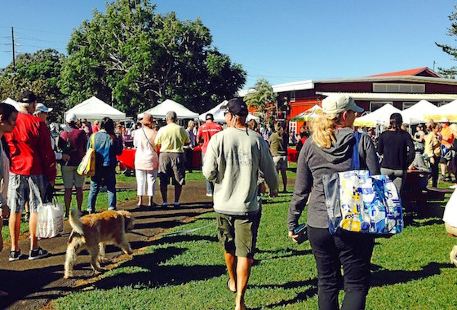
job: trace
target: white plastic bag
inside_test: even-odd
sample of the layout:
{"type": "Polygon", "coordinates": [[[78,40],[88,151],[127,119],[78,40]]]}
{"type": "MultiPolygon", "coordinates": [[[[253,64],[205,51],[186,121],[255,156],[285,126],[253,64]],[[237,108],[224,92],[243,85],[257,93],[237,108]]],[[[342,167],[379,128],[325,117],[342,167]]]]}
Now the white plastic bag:
{"type": "Polygon", "coordinates": [[[457,190],[454,190],[454,191],[446,205],[443,217],[443,221],[450,226],[455,227],[457,227],[457,190]]]}
{"type": "Polygon", "coordinates": [[[56,201],[51,202],[53,203],[45,203],[39,206],[38,209],[37,237],[41,239],[46,238],[52,238],[59,235],[63,233],[64,229],[64,214],[62,206],[58,205],[56,201]]]}

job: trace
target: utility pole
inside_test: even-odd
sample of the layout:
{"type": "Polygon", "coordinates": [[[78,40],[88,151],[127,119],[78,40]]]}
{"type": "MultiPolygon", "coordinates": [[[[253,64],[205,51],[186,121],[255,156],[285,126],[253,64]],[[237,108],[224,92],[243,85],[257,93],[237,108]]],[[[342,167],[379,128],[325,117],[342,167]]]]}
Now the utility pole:
{"type": "Polygon", "coordinates": [[[11,31],[12,47],[12,54],[13,66],[15,72],[16,70],[15,53],[15,46],[14,31],[14,27],[11,27],[11,31]]]}

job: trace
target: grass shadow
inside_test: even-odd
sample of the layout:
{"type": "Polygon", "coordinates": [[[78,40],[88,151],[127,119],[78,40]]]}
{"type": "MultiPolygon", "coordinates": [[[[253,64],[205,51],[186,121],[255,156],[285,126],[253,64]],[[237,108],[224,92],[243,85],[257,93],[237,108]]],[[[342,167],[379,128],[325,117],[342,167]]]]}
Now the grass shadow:
{"type": "Polygon", "coordinates": [[[431,262],[423,267],[419,270],[415,271],[393,270],[382,269],[372,273],[371,282],[371,287],[380,287],[390,285],[405,283],[412,281],[424,279],[433,276],[441,274],[441,268],[453,268],[454,266],[449,263],[441,263],[431,262]]]}
{"type": "Polygon", "coordinates": [[[193,265],[189,266],[179,265],[163,265],[163,263],[176,256],[183,254],[186,250],[181,248],[171,247],[158,249],[151,253],[135,256],[132,260],[120,265],[118,269],[124,267],[138,267],[148,270],[143,272],[138,272],[117,274],[103,278],[94,284],[95,288],[105,290],[115,288],[128,286],[139,287],[157,287],[167,285],[178,285],[189,282],[194,281],[206,280],[211,278],[218,277],[226,273],[226,269],[224,265],[193,265]]]}

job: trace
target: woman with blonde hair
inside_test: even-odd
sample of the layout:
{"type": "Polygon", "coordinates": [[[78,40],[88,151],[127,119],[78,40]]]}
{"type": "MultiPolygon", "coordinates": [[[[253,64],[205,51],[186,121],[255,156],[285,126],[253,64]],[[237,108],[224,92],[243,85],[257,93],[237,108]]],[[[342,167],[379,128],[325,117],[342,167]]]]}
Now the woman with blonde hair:
{"type": "MultiPolygon", "coordinates": [[[[364,111],[354,101],[351,97],[337,94],[328,97],[322,101],[322,112],[312,124],[312,135],[305,143],[300,152],[298,162],[294,194],[289,208],[288,221],[289,236],[295,241],[299,237],[292,232],[298,225],[298,221],[309,198],[307,217],[308,235],[317,267],[318,275],[318,303],[320,309],[339,309],[338,295],[343,279],[345,295],[342,305],[342,309],[364,309],[369,286],[370,270],[370,262],[375,240],[370,235],[343,231],[339,231],[333,235],[329,232],[329,220],[325,203],[324,187],[322,176],[351,170],[353,150],[356,139],[354,135],[353,124],[357,113],[364,111]],[[342,266],[344,275],[340,273],[342,266]]],[[[379,166],[375,148],[372,141],[368,135],[362,133],[358,146],[360,158],[360,169],[367,169],[373,174],[379,174],[379,166]]]]}

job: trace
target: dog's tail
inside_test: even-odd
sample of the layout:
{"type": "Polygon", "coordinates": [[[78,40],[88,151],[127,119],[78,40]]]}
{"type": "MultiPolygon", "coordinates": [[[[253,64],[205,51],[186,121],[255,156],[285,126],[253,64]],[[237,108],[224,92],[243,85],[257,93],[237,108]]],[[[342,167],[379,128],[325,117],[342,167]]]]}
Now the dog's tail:
{"type": "Polygon", "coordinates": [[[72,209],[70,213],[69,220],[69,222],[73,230],[77,233],[81,235],[84,235],[83,226],[82,228],[82,223],[80,220],[79,211],[76,209],[72,209]]]}

